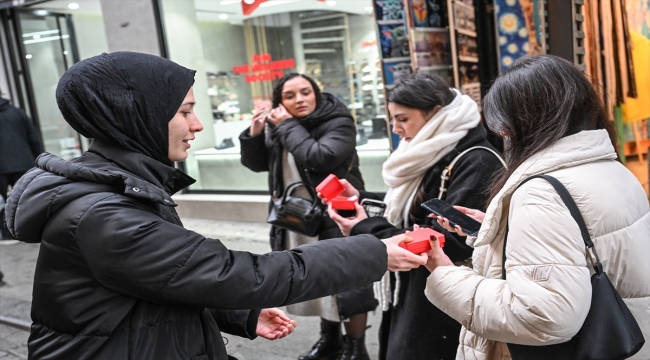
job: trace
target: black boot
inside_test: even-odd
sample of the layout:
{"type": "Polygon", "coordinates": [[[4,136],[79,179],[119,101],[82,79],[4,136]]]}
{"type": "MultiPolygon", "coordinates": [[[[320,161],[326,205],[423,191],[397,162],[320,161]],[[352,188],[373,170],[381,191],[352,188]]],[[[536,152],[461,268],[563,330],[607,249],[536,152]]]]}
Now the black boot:
{"type": "Polygon", "coordinates": [[[365,347],[365,336],[360,338],[353,338],[346,334],[343,338],[344,343],[342,351],[336,359],[337,360],[370,360],[369,356],[365,347]]]}
{"type": "Polygon", "coordinates": [[[337,323],[321,321],[321,337],[314,345],[311,350],[306,353],[299,356],[298,360],[315,360],[332,358],[339,353],[343,346],[343,340],[341,332],[340,323],[337,323]]]}

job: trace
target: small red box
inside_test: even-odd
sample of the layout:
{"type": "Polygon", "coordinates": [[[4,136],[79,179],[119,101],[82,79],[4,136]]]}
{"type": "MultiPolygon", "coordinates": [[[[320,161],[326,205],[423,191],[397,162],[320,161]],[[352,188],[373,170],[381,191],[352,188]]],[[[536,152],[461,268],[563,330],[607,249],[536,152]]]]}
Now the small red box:
{"type": "Polygon", "coordinates": [[[355,205],[354,205],[357,201],[358,200],[357,196],[353,196],[349,198],[341,197],[335,197],[335,198],[331,200],[332,209],[337,210],[355,210],[355,205]]]}
{"type": "Polygon", "coordinates": [[[337,176],[333,174],[330,174],[314,189],[321,194],[325,198],[329,201],[331,201],[344,191],[344,187],[340,182],[337,176]]]}
{"type": "Polygon", "coordinates": [[[435,237],[439,241],[441,249],[444,247],[445,239],[444,235],[436,231],[429,228],[420,228],[422,229],[403,234],[413,239],[413,241],[408,243],[402,242],[399,243],[399,246],[408,250],[416,254],[420,254],[429,250],[431,250],[431,246],[430,241],[431,236],[435,237]]]}

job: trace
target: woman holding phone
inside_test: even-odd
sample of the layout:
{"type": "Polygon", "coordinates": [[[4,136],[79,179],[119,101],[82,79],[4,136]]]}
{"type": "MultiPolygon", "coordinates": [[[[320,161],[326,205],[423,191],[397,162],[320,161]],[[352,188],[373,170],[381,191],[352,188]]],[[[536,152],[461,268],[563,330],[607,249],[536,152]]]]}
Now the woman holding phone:
{"type": "MultiPolygon", "coordinates": [[[[569,348],[574,337],[582,327],[592,303],[591,267],[579,226],[556,190],[545,179],[524,180],[534,175],[547,174],[559,180],[576,203],[605,272],[638,323],[646,340],[650,338],[650,262],[650,207],[643,188],[635,176],[618,161],[615,130],[603,103],[590,81],[575,65],[559,57],[544,55],[518,61],[497,79],[483,102],[487,125],[505,140],[508,169],[497,176],[490,189],[490,201],[485,213],[471,206],[457,208],[483,224],[477,236],[467,240],[474,248],[474,269],[451,266],[438,246],[427,266],[432,272],[427,282],[426,294],[430,301],[463,325],[457,359],[510,359],[509,344],[532,345],[539,358],[561,358],[556,354],[548,354],[549,345],[562,344],[569,348]]],[[[647,343],[632,359],[650,359],[650,347],[647,343]]],[[[452,227],[447,219],[438,217],[438,223],[450,231],[462,233],[461,229],[452,227]]]]}
{"type": "MultiPolygon", "coordinates": [[[[364,184],[358,168],[358,157],[356,151],[356,125],[347,107],[333,95],[322,92],[314,80],[304,75],[293,73],[286,75],[277,82],[273,90],[272,109],[258,109],[254,115],[250,127],[240,135],[242,164],[256,172],[269,171],[269,189],[273,198],[281,197],[289,185],[298,182],[313,188],[331,173],[349,180],[355,187],[363,188],[364,184]]],[[[338,359],[368,359],[364,343],[367,316],[367,312],[375,309],[377,305],[370,285],[343,293],[287,307],[288,312],[296,315],[321,317],[321,337],[311,349],[298,359],[304,360],[318,359],[331,355],[339,355],[338,359]],[[346,319],[346,337],[341,334],[341,322],[346,319]]],[[[271,243],[273,250],[288,250],[304,244],[341,236],[339,229],[333,221],[324,215],[318,236],[311,237],[274,226],[271,231],[271,243]]],[[[309,193],[302,186],[293,194],[310,200],[309,193]]]]}
{"type": "MultiPolygon", "coordinates": [[[[481,208],[486,204],[486,185],[496,171],[503,167],[500,159],[486,139],[487,133],[481,122],[477,105],[472,99],[449,87],[446,81],[437,76],[411,75],[393,88],[388,98],[388,108],[393,121],[393,132],[401,137],[400,144],[383,166],[382,176],[389,188],[384,200],[387,206],[385,216],[368,218],[361,206],[357,205],[357,217],[346,219],[330,209],[330,217],[337,222],[345,235],[366,234],[389,236],[406,232],[422,226],[430,226],[446,235],[445,250],[453,261],[464,261],[471,257],[472,249],[465,244],[465,237],[445,230],[427,218],[428,212],[419,205],[428,200],[440,197],[441,179],[444,169],[458,157],[451,173],[446,174],[446,190],[441,198],[450,204],[481,208]]],[[[380,359],[454,359],[461,325],[431,304],[423,294],[429,271],[423,267],[408,272],[389,273],[376,288],[376,295],[380,300],[384,312],[380,332],[380,359]]],[[[358,190],[343,180],[346,190],[343,196],[357,195],[361,198],[378,198],[378,195],[358,190]]]]}

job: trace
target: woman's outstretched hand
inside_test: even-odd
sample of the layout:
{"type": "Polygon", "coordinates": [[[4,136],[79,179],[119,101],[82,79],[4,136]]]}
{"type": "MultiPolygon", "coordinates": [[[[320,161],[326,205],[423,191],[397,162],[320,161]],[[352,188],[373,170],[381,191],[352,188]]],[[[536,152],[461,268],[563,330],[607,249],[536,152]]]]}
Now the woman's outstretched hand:
{"type": "Polygon", "coordinates": [[[438,240],[430,240],[432,250],[427,253],[429,253],[427,261],[425,267],[432,273],[437,267],[442,266],[454,266],[453,262],[451,261],[441,248],[438,240]]]}
{"type": "Polygon", "coordinates": [[[399,246],[399,243],[403,241],[409,242],[413,240],[405,234],[400,234],[387,239],[382,240],[385,244],[387,248],[388,258],[388,270],[393,271],[408,271],[426,264],[429,258],[428,254],[424,253],[417,255],[399,246]]]}
{"type": "Polygon", "coordinates": [[[257,335],[269,340],[274,340],[282,338],[292,333],[297,325],[297,321],[289,319],[284,312],[276,308],[268,308],[262,310],[259,315],[256,333],[257,335]]]}
{"type": "Polygon", "coordinates": [[[351,217],[345,218],[339,215],[337,211],[332,208],[331,204],[328,204],[328,214],[331,219],[336,222],[339,228],[344,236],[349,236],[353,227],[361,221],[369,217],[367,216],[362,206],[355,202],[354,204],[356,213],[356,217],[351,217]]]}
{"type": "MultiPolygon", "coordinates": [[[[467,236],[469,235],[463,232],[460,226],[451,226],[448,219],[441,216],[437,216],[436,214],[429,214],[428,217],[430,218],[437,219],[438,224],[450,232],[455,232],[462,236],[467,236]]],[[[480,210],[472,209],[460,206],[452,206],[456,209],[472,218],[480,223],[482,223],[486,214],[480,210]]]]}

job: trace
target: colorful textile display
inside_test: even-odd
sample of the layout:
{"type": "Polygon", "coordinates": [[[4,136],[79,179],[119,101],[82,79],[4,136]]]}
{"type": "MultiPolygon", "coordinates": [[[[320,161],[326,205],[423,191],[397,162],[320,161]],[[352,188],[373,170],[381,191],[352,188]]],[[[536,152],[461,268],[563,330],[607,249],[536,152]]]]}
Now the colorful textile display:
{"type": "Polygon", "coordinates": [[[540,21],[535,18],[539,16],[535,10],[539,0],[496,0],[495,5],[499,51],[499,61],[501,71],[505,70],[514,63],[514,61],[522,57],[543,53],[538,37],[539,33],[538,29],[541,25],[540,21]]]}

